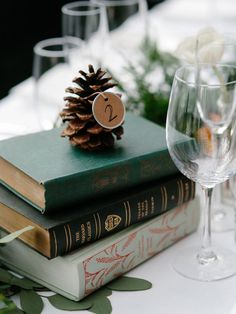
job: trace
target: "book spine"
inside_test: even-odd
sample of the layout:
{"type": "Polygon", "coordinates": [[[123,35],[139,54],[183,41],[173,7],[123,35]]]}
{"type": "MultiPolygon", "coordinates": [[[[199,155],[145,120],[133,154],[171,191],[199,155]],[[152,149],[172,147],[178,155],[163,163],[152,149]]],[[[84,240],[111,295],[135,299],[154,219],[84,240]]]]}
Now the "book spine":
{"type": "Polygon", "coordinates": [[[158,217],[156,217],[138,227],[132,226],[130,232],[122,231],[117,237],[113,236],[108,238],[102,249],[98,250],[93,246],[91,251],[78,265],[78,278],[80,278],[80,284],[79,299],[81,299],[117,277],[127,272],[151,257],[165,249],[196,230],[198,226],[200,213],[199,197],[194,200],[177,207],[158,217]]]}
{"type": "Polygon", "coordinates": [[[51,258],[66,254],[78,248],[84,244],[95,241],[125,228],[129,226],[160,214],[167,211],[188,201],[195,197],[195,183],[183,176],[177,176],[165,182],[160,182],[151,188],[147,188],[118,201],[111,203],[73,221],[55,227],[49,230],[50,236],[51,258]]]}

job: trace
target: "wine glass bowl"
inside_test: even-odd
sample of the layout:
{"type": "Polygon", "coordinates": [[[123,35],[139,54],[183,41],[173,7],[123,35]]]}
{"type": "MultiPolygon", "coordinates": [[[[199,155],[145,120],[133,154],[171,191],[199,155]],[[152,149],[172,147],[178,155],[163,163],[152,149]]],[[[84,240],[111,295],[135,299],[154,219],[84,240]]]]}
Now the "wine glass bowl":
{"type": "Polygon", "coordinates": [[[101,10],[101,40],[103,43],[103,57],[101,61],[103,67],[110,69],[118,76],[122,76],[120,68],[121,69],[126,65],[128,60],[137,58],[139,46],[145,38],[147,32],[146,11],[144,1],[140,0],[90,0],[95,4],[99,6],[101,10]]]}
{"type": "MultiPolygon", "coordinates": [[[[198,34],[197,39],[196,48],[196,52],[197,60],[201,61],[207,58],[211,64],[218,63],[236,66],[236,33],[225,32],[219,33],[214,30],[210,28],[203,31],[198,34]],[[209,44],[209,39],[212,41],[209,44]]],[[[212,216],[213,227],[214,231],[226,231],[236,229],[235,220],[235,209],[227,204],[227,200],[223,198],[225,198],[225,190],[230,186],[232,181],[231,181],[218,185],[216,189],[215,188],[212,216]]],[[[231,79],[236,78],[236,73],[233,67],[232,70],[231,79]]]]}
{"type": "Polygon", "coordinates": [[[32,68],[34,83],[34,106],[38,120],[40,129],[49,129],[53,128],[58,120],[58,115],[63,105],[63,98],[65,89],[70,83],[72,75],[74,75],[69,61],[72,55],[76,54],[81,47],[78,42],[72,39],[65,44],[65,39],[62,37],[56,37],[43,40],[37,43],[34,47],[33,70],[32,68]]]}
{"type": "Polygon", "coordinates": [[[107,21],[106,19],[107,26],[109,31],[112,31],[119,27],[125,22],[126,22],[128,18],[135,14],[139,12],[140,1],[138,0],[92,0],[92,2],[100,6],[105,9],[106,15],[107,21]]]}
{"type": "Polygon", "coordinates": [[[174,265],[175,269],[187,277],[198,280],[207,281],[216,280],[231,276],[236,273],[236,256],[233,252],[228,251],[223,248],[213,247],[211,241],[211,225],[210,218],[212,190],[216,185],[229,179],[236,171],[236,101],[235,94],[236,80],[232,80],[232,71],[236,70],[233,66],[229,65],[211,64],[200,64],[196,65],[187,65],[180,68],[176,72],[172,87],[167,117],[166,130],[167,143],[170,154],[174,162],[180,171],[186,176],[192,180],[200,184],[205,194],[205,205],[203,233],[203,240],[200,248],[189,249],[177,258],[174,265]]]}
{"type": "Polygon", "coordinates": [[[236,81],[229,83],[227,81],[231,73],[231,67],[217,65],[217,68],[221,75],[225,83],[220,83],[217,77],[211,77],[216,75],[211,65],[202,65],[201,74],[201,80],[208,80],[208,83],[203,83],[196,87],[194,76],[194,66],[186,66],[181,68],[177,71],[173,85],[167,121],[167,138],[170,154],[180,170],[188,177],[203,186],[212,187],[228,179],[235,170],[235,150],[236,146],[235,135],[235,122],[233,118],[235,117],[235,89],[236,81]],[[188,141],[184,142],[188,137],[188,141]]]}
{"type": "Polygon", "coordinates": [[[82,45],[82,49],[77,52],[79,52],[74,58],[70,60],[74,67],[75,68],[86,68],[88,64],[92,63],[94,64],[98,64],[102,56],[102,44],[100,38],[102,24],[101,23],[101,10],[99,6],[95,4],[90,1],[74,1],[66,4],[62,6],[61,10],[62,16],[62,33],[66,43],[71,41],[73,39],[74,41],[78,40],[82,45]]]}

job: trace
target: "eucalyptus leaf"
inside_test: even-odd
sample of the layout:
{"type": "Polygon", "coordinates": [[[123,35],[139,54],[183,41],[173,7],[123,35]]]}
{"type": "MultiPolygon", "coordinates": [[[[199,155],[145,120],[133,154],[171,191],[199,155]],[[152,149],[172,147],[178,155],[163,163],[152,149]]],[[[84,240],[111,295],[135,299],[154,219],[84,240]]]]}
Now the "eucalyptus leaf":
{"type": "MultiPolygon", "coordinates": [[[[25,314],[25,312],[18,308],[16,308],[12,310],[8,310],[7,312],[4,312],[7,314],[25,314]]],[[[1,314],[5,314],[3,313],[1,313],[1,314]]]]}
{"type": "Polygon", "coordinates": [[[148,281],[143,279],[125,276],[121,276],[123,277],[120,277],[106,285],[106,287],[112,290],[123,291],[137,291],[150,289],[152,287],[152,283],[148,281]]]}
{"type": "Polygon", "coordinates": [[[93,305],[89,310],[90,312],[98,314],[110,314],[112,312],[112,308],[110,300],[106,297],[99,297],[101,298],[97,298],[95,303],[93,305]]]}
{"type": "Polygon", "coordinates": [[[0,290],[3,290],[7,289],[11,287],[11,285],[4,283],[0,283],[0,290]]]}
{"type": "Polygon", "coordinates": [[[14,276],[6,270],[2,268],[0,268],[0,281],[6,283],[11,284],[12,279],[14,276]]]}
{"type": "Polygon", "coordinates": [[[29,279],[25,278],[21,278],[13,277],[10,284],[15,285],[24,289],[28,290],[32,290],[34,288],[40,287],[41,289],[41,285],[39,285],[33,281],[32,281],[29,279]]]}
{"type": "Polygon", "coordinates": [[[49,288],[41,286],[35,287],[34,285],[34,291],[43,292],[48,292],[49,291],[50,293],[51,290],[49,288]]]}
{"type": "Polygon", "coordinates": [[[7,313],[9,314],[25,314],[25,312],[18,308],[16,308],[14,312],[15,313],[11,312],[13,313],[7,313]]]}
{"type": "Polygon", "coordinates": [[[16,286],[6,285],[5,289],[0,288],[2,289],[0,289],[1,293],[3,293],[6,297],[10,297],[18,293],[19,293],[19,292],[21,288],[16,286]]]}
{"type": "Polygon", "coordinates": [[[84,300],[88,300],[92,302],[93,303],[98,299],[109,296],[113,293],[112,292],[111,290],[106,288],[107,287],[102,287],[85,298],[84,300]]]}
{"type": "MultiPolygon", "coordinates": [[[[4,282],[3,283],[12,285],[20,287],[24,289],[30,289],[37,288],[37,287],[41,288],[42,286],[29,279],[25,278],[19,278],[15,276],[6,270],[2,268],[0,268],[0,282],[4,282]]],[[[0,284],[0,288],[1,290],[1,286],[0,284]]]]}
{"type": "Polygon", "coordinates": [[[37,293],[32,290],[21,290],[20,295],[20,301],[21,307],[26,313],[27,314],[39,314],[42,312],[44,305],[44,304],[41,298],[37,293]]]}
{"type": "Polygon", "coordinates": [[[86,310],[90,308],[93,304],[88,300],[85,299],[77,302],[75,301],[70,300],[60,295],[56,294],[55,295],[48,297],[49,302],[56,308],[60,310],[74,311],[79,310],[86,310]]]}
{"type": "Polygon", "coordinates": [[[16,231],[0,239],[0,244],[4,244],[8,243],[12,241],[16,238],[18,237],[25,232],[29,231],[35,228],[32,226],[28,226],[24,228],[16,231]]]}

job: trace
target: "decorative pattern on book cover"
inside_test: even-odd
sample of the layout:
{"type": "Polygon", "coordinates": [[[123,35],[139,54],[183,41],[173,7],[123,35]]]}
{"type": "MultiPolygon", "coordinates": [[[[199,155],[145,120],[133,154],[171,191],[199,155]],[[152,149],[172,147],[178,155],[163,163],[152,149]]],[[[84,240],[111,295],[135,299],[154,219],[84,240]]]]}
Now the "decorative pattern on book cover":
{"type": "Polygon", "coordinates": [[[199,211],[197,207],[193,208],[189,208],[189,203],[186,203],[164,214],[158,219],[154,219],[137,229],[106,247],[99,252],[87,258],[83,261],[83,270],[84,284],[82,294],[87,295],[117,277],[133,268],[146,260],[184,237],[196,229],[199,218],[199,211]]]}

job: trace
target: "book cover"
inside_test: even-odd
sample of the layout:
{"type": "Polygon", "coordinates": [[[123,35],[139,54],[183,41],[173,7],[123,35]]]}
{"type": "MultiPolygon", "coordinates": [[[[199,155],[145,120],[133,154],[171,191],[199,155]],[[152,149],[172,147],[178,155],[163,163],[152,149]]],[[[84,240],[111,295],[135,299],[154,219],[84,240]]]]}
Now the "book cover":
{"type": "Polygon", "coordinates": [[[197,196],[195,199],[171,210],[159,216],[129,227],[117,233],[86,246],[82,250],[77,250],[65,256],[49,260],[18,240],[15,240],[4,247],[0,248],[1,253],[0,258],[2,263],[7,265],[11,269],[35,281],[64,296],[73,300],[80,300],[105,284],[130,270],[159,252],[196,230],[199,220],[199,199],[197,196]]]}
{"type": "Polygon", "coordinates": [[[49,258],[53,258],[57,256],[66,254],[87,243],[92,242],[116,232],[136,223],[158,215],[162,213],[194,198],[195,196],[195,183],[182,175],[179,174],[162,180],[153,181],[148,184],[142,185],[119,193],[108,195],[100,200],[92,201],[80,204],[73,208],[67,206],[55,215],[43,215],[3,186],[0,186],[0,227],[9,232],[13,232],[29,225],[34,226],[34,229],[26,233],[22,234],[21,239],[30,246],[49,258]]]}
{"type": "Polygon", "coordinates": [[[113,149],[97,152],[84,151],[72,146],[67,139],[60,137],[61,129],[55,129],[8,139],[0,142],[0,181],[10,189],[42,212],[58,211],[68,205],[74,205],[79,201],[91,198],[95,198],[136,185],[177,173],[177,169],[172,161],[167,148],[165,136],[165,129],[141,117],[128,113],[124,124],[125,130],[122,140],[117,142],[113,149]]]}

